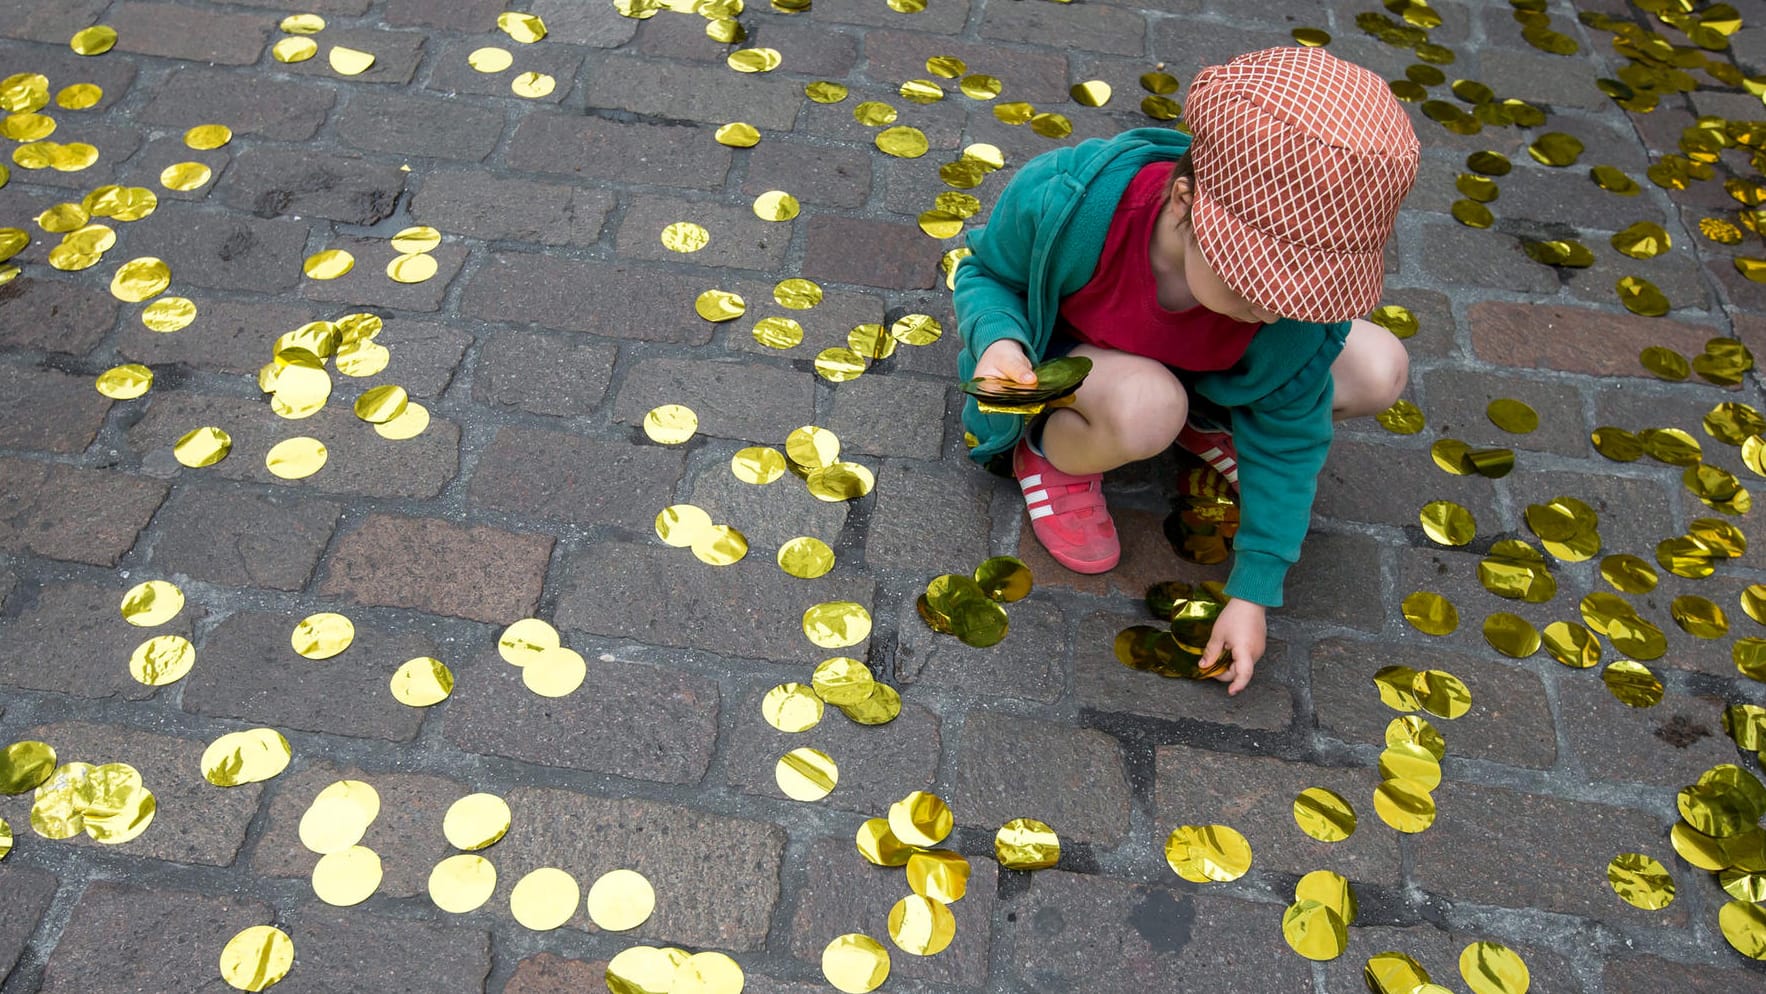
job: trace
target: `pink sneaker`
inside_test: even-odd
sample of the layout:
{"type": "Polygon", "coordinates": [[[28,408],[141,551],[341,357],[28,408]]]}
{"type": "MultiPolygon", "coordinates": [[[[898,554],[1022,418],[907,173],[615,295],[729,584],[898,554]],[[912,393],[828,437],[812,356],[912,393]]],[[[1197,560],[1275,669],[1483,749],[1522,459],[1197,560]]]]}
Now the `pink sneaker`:
{"type": "Polygon", "coordinates": [[[1013,454],[1013,469],[1024,495],[1034,534],[1056,562],[1076,572],[1090,574],[1107,572],[1119,563],[1120,543],[1101,490],[1102,474],[1074,475],[1061,472],[1046,459],[1031,450],[1026,440],[1020,440],[1013,454]]]}
{"type": "Polygon", "coordinates": [[[1199,457],[1206,464],[1224,477],[1234,493],[1238,491],[1238,467],[1235,448],[1230,429],[1193,414],[1187,421],[1175,440],[1178,446],[1199,457]]]}

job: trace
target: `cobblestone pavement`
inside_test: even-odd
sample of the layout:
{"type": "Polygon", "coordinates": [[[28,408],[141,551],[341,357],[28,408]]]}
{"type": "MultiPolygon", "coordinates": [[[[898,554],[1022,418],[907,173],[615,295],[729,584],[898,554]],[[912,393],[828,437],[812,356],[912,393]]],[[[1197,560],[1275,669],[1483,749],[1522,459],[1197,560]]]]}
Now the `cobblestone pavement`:
{"type": "MultiPolygon", "coordinates": [[[[0,866],[0,992],[218,991],[220,948],[245,926],[276,923],[295,940],[285,991],[557,992],[601,989],[606,960],[634,943],[730,953],[755,993],[824,990],[822,948],[843,932],[879,938],[905,881],[854,852],[854,830],[915,789],[947,798],[973,871],[950,949],[927,959],[896,951],[886,991],[1352,991],[1371,954],[1406,951],[1448,990],[1472,990],[1455,965],[1469,942],[1503,942],[1525,958],[1536,992],[1759,991],[1766,973],[1724,941],[1717,879],[1675,855],[1676,792],[1719,762],[1759,768],[1724,732],[1725,706],[1766,702],[1766,686],[1737,673],[1731,646],[1761,632],[1736,599],[1766,572],[1760,541],[1701,580],[1668,575],[1634,606],[1667,633],[1659,705],[1623,706],[1594,671],[1496,653],[1479,635],[1488,614],[1574,622],[1601,562],[1549,560],[1557,597],[1541,604],[1497,599],[1478,582],[1479,560],[1499,538],[1528,538],[1527,505],[1571,495],[1599,514],[1602,553],[1652,554],[1706,511],[1671,464],[1604,460],[1588,442],[1594,427],[1683,428],[1748,484],[1742,453],[1699,427],[1715,403],[1761,404],[1756,373],[1734,388],[1650,377],[1636,357],[1650,345],[1697,357],[1714,336],[1766,350],[1766,290],[1732,265],[1762,248],[1701,237],[1701,218],[1737,216],[1724,177],[1759,180],[1741,149],[1723,153],[1715,178],[1672,190],[1645,178],[1701,116],[1766,118],[1740,76],[1766,74],[1766,9],[1751,0],[1719,61],[1741,68],[1634,113],[1615,105],[1595,79],[1636,80],[1593,12],[1684,37],[1620,0],[1438,0],[1441,69],[1549,112],[1545,123],[1453,134],[1412,104],[1425,159],[1392,247],[1387,300],[1416,314],[1410,391],[1428,426],[1403,436],[1368,421],[1343,425],[1322,479],[1313,532],[1248,693],[1128,670],[1112,654],[1116,632],[1151,620],[1140,598],[1152,582],[1223,575],[1179,559],[1164,538],[1172,460],[1115,473],[1109,486],[1128,543],[1124,565],[1103,578],[1065,574],[1028,537],[1013,486],[970,467],[954,417],[956,340],[935,241],[915,226],[944,186],[938,169],[974,141],[996,144],[1011,167],[1058,143],[958,92],[921,105],[896,94],[938,54],[1002,81],[1000,97],[1070,117],[1074,140],[1147,124],[1138,78],[1161,62],[1174,75],[1320,27],[1337,53],[1400,81],[1419,59],[1359,28],[1379,0],[927,0],[916,14],[873,0],[823,0],[795,15],[749,0],[746,43],[782,53],[777,70],[739,75],[694,13],[625,18],[606,0],[531,0],[550,34],[526,45],[496,29],[504,0],[0,0],[0,72],[103,87],[96,107],[41,110],[100,157],[84,171],[14,167],[0,192],[0,224],[30,232],[0,302],[0,741],[42,740],[67,760],[134,765],[159,804],[148,831],[121,846],[45,839],[30,826],[31,793],[0,798],[15,843],[0,866]],[[1437,724],[1447,743],[1435,825],[1406,835],[1384,825],[1372,800],[1388,720],[1372,674],[1389,665],[1451,671],[1472,691],[1470,713],[1437,724]],[[801,735],[769,728],[758,700],[828,657],[799,628],[805,609],[831,600],[864,604],[875,626],[858,655],[905,701],[897,721],[866,728],[833,713],[801,735]],[[384,317],[385,373],[338,381],[329,408],[301,422],[276,418],[253,378],[280,333],[361,310],[384,317]],[[347,777],[372,783],[383,805],[364,841],[385,863],[377,893],[347,909],[317,901],[297,825],[319,789],[347,777]],[[913,604],[929,579],[998,554],[1021,555],[1038,583],[998,647],[975,650],[925,628],[913,604]],[[542,865],[589,883],[616,866],[641,870],[657,890],[656,915],[630,934],[599,931],[579,907],[563,929],[531,932],[510,917],[511,886],[542,865]],[[514,826],[487,852],[500,881],[483,909],[447,915],[427,895],[448,806],[474,790],[506,798],[514,826]],[[814,501],[793,477],[756,487],[730,475],[732,452],[824,426],[876,477],[872,494],[846,504],[814,501]],[[148,186],[160,201],[90,270],[59,272],[37,215],[107,183],[148,186]],[[1283,942],[1282,917],[1302,873],[1340,871],[1360,897],[1343,956],[1309,963],[1283,942]],[[495,646],[506,624],[547,618],[589,662],[585,685],[560,699],[533,695],[495,646]],[[860,324],[933,314],[948,330],[839,384],[818,377],[812,359],[860,324]],[[1219,823],[1244,833],[1254,862],[1237,881],[1193,885],[1166,867],[1164,841],[1177,825],[1219,823]],[[204,782],[198,759],[218,735],[260,725],[286,734],[294,762],[272,780],[225,789],[204,782]],[[747,559],[717,568],[655,540],[652,518],[670,503],[695,503],[749,536],[747,559]],[[160,257],[196,321],[160,335],[108,289],[120,262],[160,257]],[[1058,868],[1029,873],[995,867],[994,829],[1020,815],[1049,822],[1065,843],[1058,868]],[[349,411],[364,388],[397,382],[434,415],[418,438],[389,442],[349,411]],[[1467,153],[1488,148],[1513,159],[1486,231],[1451,216],[1467,153]],[[1628,851],[1662,860],[1679,887],[1672,905],[1646,912],[1618,900],[1604,871],[1628,851]],[[1298,831],[1291,799],[1311,785],[1337,790],[1361,815],[1353,837],[1329,846],[1298,831]],[[819,803],[789,801],[774,783],[777,757],[807,744],[839,763],[839,786],[819,803]],[[130,653],[158,633],[189,636],[197,659],[187,678],[157,689],[130,678],[130,653]],[[402,661],[427,655],[452,667],[453,697],[426,710],[395,702],[387,682],[402,661]],[[419,223],[442,231],[433,279],[404,285],[384,276],[393,233],[419,223]],[[1515,450],[1515,472],[1499,479],[1444,474],[1429,456],[1442,438],[1515,450]],[[931,145],[921,159],[883,155],[852,107],[888,101],[931,145]],[[288,632],[319,610],[348,615],[357,641],[331,661],[300,659],[288,632]],[[175,582],[187,606],[152,632],[119,617],[122,593],[147,578],[175,582]],[[270,444],[302,433],[330,447],[320,473],[286,482],[264,469],[270,444]],[[326,18],[314,60],[284,65],[271,56],[283,15],[306,10],[326,18]],[[820,580],[786,576],[772,552],[797,534],[830,542],[839,564],[820,580]],[[1458,501],[1478,523],[1469,547],[1437,546],[1417,518],[1431,500],[1458,501]],[[1441,638],[1407,625],[1399,602],[1418,589],[1450,597],[1463,623],[1441,638]],[[1725,609],[1728,635],[1696,639],[1670,621],[1670,600],[1691,593],[1725,609]],[[682,446],[656,445],[640,429],[648,410],[674,402],[698,413],[698,435],[682,446]],[[230,432],[232,455],[207,469],[179,465],[172,443],[202,425],[230,432]],[[1608,237],[1636,220],[1664,225],[1673,249],[1643,262],[1618,255],[1608,237]],[[1526,258],[1520,238],[1581,238],[1593,267],[1557,270],[1526,258]],[[153,370],[147,395],[113,402],[92,389],[94,376],[123,361],[153,370]],[[1674,306],[1661,318],[1626,313],[1613,283],[1648,277],[1674,306]],[[1587,146],[1576,167],[1547,169],[1524,146],[1555,129],[1587,146]],[[801,319],[805,342],[783,352],[754,343],[753,323],[776,313],[801,319]],[[694,298],[713,287],[742,294],[748,314],[720,325],[696,317],[694,298]],[[1484,417],[1498,396],[1530,403],[1540,429],[1507,435],[1484,417]],[[1552,55],[1526,42],[1514,7],[1570,37],[1580,54],[1552,55]],[[802,313],[771,305],[781,278],[816,280],[826,298],[802,313]],[[801,199],[795,221],[760,221],[749,203],[774,188],[801,199]],[[355,254],[347,277],[307,279],[303,259],[339,247],[355,254]],[[669,252],[658,234],[677,220],[710,230],[703,252],[669,252]],[[115,50],[81,58],[68,39],[94,23],[116,28],[115,50]],[[161,185],[161,169],[201,160],[214,178],[184,193],[161,185]],[[1589,180],[1592,165],[1616,165],[1642,187],[1622,197],[1589,180]],[[334,45],[373,53],[372,69],[345,77],[328,64],[334,45]],[[1115,90],[1102,109],[1072,103],[1068,86],[1099,78],[1115,90]],[[228,124],[231,144],[193,152],[185,128],[228,124]],[[490,45],[514,54],[509,70],[477,73],[467,55],[490,45]],[[759,129],[751,149],[713,140],[733,120],[759,129]],[[549,95],[513,93],[520,72],[553,76],[549,95]],[[805,98],[818,79],[851,89],[840,104],[805,98]]],[[[996,173],[971,191],[989,204],[1006,180],[996,173]]]]}

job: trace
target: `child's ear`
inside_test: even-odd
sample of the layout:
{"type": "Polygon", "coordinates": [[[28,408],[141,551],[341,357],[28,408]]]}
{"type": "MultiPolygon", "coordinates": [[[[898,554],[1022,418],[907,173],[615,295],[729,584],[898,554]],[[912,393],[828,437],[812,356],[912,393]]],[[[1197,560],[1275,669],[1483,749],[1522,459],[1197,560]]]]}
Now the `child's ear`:
{"type": "Polygon", "coordinates": [[[1193,187],[1191,179],[1179,177],[1173,181],[1168,200],[1168,208],[1180,217],[1186,214],[1193,201],[1193,187]]]}

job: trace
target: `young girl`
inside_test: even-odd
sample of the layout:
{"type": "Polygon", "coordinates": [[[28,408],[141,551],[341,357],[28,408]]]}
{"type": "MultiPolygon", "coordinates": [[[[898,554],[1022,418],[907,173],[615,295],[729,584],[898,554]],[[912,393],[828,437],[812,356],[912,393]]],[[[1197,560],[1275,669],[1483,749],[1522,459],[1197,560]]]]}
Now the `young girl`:
{"type": "Polygon", "coordinates": [[[1241,522],[1224,606],[1200,664],[1208,669],[1227,651],[1232,662],[1219,676],[1235,695],[1247,685],[1266,644],[1265,608],[1281,606],[1284,577],[1298,556],[1336,419],[1375,414],[1393,403],[1408,381],[1407,353],[1389,331],[1357,318],[1377,305],[1383,282],[1383,250],[1417,170],[1418,143],[1407,117],[1379,76],[1318,49],[1276,47],[1204,69],[1191,84],[1185,118],[1192,135],[1149,127],[1043,154],[1026,163],[1002,193],[985,228],[974,231],[955,279],[955,308],[964,345],[960,374],[1033,385],[1033,364],[1062,352],[1089,357],[1094,367],[1070,403],[1026,423],[1019,416],[982,413],[970,397],[963,422],[978,441],[970,455],[983,465],[1009,450],[1035,535],[1058,562],[1081,573],[1105,572],[1117,564],[1121,548],[1101,491],[1102,472],[1160,453],[1174,442],[1200,455],[1241,490],[1241,522]],[[1192,409],[1191,394],[1219,413],[1209,420],[1192,409]]]}

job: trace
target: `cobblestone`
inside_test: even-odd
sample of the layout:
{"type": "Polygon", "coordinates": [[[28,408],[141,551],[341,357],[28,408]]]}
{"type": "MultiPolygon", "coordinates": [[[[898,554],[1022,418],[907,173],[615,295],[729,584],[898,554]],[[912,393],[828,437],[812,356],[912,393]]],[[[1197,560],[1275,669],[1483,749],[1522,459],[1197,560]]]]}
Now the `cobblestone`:
{"type": "Polygon", "coordinates": [[[553,541],[550,536],[508,532],[488,526],[461,526],[446,520],[375,514],[338,539],[320,591],[326,595],[349,598],[363,604],[404,607],[436,614],[505,625],[531,614],[537,604],[553,541]]]}
{"type": "Polygon", "coordinates": [[[152,564],[163,570],[234,587],[257,587],[293,591],[304,587],[331,537],[342,509],[336,502],[296,498],[291,495],[253,493],[240,488],[186,485],[177,487],[157,515],[152,564]]]}
{"type": "Polygon", "coordinates": [[[31,938],[57,890],[60,881],[51,873],[22,865],[0,866],[0,884],[9,896],[9,900],[0,905],[0,976],[9,976],[30,944],[31,938]]]}
{"type": "Polygon", "coordinates": [[[270,32],[271,19],[261,14],[225,14],[199,11],[169,3],[122,2],[114,5],[106,14],[105,23],[117,31],[117,50],[180,60],[229,65],[246,65],[258,61],[270,32]]]}
{"type": "Polygon", "coordinates": [[[504,116],[500,111],[468,105],[456,100],[417,98],[368,92],[353,95],[336,119],[337,134],[346,144],[363,150],[407,156],[474,161],[482,161],[497,147],[504,127],[504,116]]]}
{"type": "Polygon", "coordinates": [[[180,130],[219,119],[227,121],[236,134],[252,134],[279,141],[302,141],[312,137],[325,121],[337,98],[334,90],[308,82],[240,74],[197,67],[179,67],[160,85],[140,112],[141,122],[180,130]]]}
{"type": "Polygon", "coordinates": [[[56,559],[113,567],[130,548],[167,492],[163,483],[109,470],[94,470],[0,457],[0,473],[9,483],[0,497],[0,548],[14,555],[27,551],[56,559]]]}
{"type": "Polygon", "coordinates": [[[218,952],[233,935],[250,925],[274,921],[271,905],[246,896],[216,896],[169,888],[148,888],[120,882],[99,881],[90,885],[78,901],[45,970],[42,989],[47,994],[121,994],[150,990],[170,991],[185,987],[192,978],[214,976],[218,952]],[[109,953],[116,948],[131,950],[131,955],[116,958],[109,953]]]}
{"type": "Polygon", "coordinates": [[[0,288],[0,345],[15,349],[36,349],[80,356],[89,351],[109,330],[115,322],[119,307],[108,294],[67,282],[23,276],[0,288]]]}
{"type": "Polygon", "coordinates": [[[91,388],[86,377],[68,375],[51,369],[32,369],[11,365],[0,365],[0,448],[57,453],[78,453],[92,443],[112,403],[91,388]]]}
{"type": "Polygon", "coordinates": [[[410,207],[413,217],[457,233],[489,241],[506,240],[554,245],[593,245],[600,239],[605,221],[614,206],[614,198],[608,193],[565,185],[513,179],[501,179],[470,171],[437,172],[426,177],[410,207]]]}
{"type": "Polygon", "coordinates": [[[490,321],[529,324],[552,330],[586,332],[606,337],[684,344],[703,344],[710,340],[710,327],[692,312],[692,302],[710,283],[661,269],[616,263],[584,262],[544,255],[498,252],[469,278],[462,296],[461,309],[468,315],[490,321]]]}
{"type": "Polygon", "coordinates": [[[485,452],[471,483],[469,499],[473,504],[530,519],[561,521],[578,525],[610,523],[637,530],[649,527],[657,510],[632,502],[630,494],[667,492],[681,476],[683,461],[679,453],[648,445],[512,427],[503,429],[485,452]],[[536,468],[556,462],[548,472],[535,472],[536,468]]]}
{"type": "Polygon", "coordinates": [[[473,398],[483,404],[519,408],[532,413],[565,417],[585,416],[598,407],[605,396],[618,350],[613,346],[566,337],[516,331],[502,331],[493,336],[481,351],[473,382],[473,398]]]}
{"type": "Polygon", "coordinates": [[[139,701],[155,695],[154,689],[136,682],[129,674],[128,661],[136,646],[157,634],[191,635],[192,623],[187,616],[151,633],[123,622],[119,608],[124,587],[108,589],[81,584],[58,584],[39,587],[28,584],[11,595],[5,604],[7,624],[0,627],[0,683],[13,688],[64,692],[92,698],[120,697],[139,701]]]}
{"type": "Polygon", "coordinates": [[[1125,837],[1132,800],[1122,750],[1116,740],[1100,731],[981,711],[971,713],[961,733],[956,762],[956,778],[951,803],[961,825],[992,829],[1029,812],[1054,827],[1063,839],[1113,848],[1125,837]],[[998,770],[1009,767],[1022,772],[1009,779],[998,777],[998,770]]]}
{"type": "Polygon", "coordinates": [[[1237,697],[1228,697],[1219,681],[1172,680],[1133,670],[1122,664],[1114,654],[1115,637],[1128,626],[1153,624],[1150,613],[1122,614],[1100,612],[1083,619],[1075,649],[1074,691],[1082,706],[1102,712],[1133,714],[1156,718],[1199,721],[1261,731],[1278,731],[1291,726],[1295,712],[1292,676],[1283,675],[1290,667],[1284,645],[1278,640],[1272,641],[1259,665],[1257,678],[1237,697]]]}
{"type": "MultiPolygon", "coordinates": [[[[1065,619],[1058,608],[1034,599],[1014,603],[1006,608],[1011,627],[1007,637],[1023,653],[1004,653],[969,647],[954,637],[934,632],[915,617],[917,592],[912,590],[897,610],[904,622],[895,660],[895,676],[905,684],[923,684],[944,688],[985,700],[1009,698],[1046,702],[1058,700],[1064,692],[1064,680],[1059,663],[1071,650],[1065,619]]],[[[1074,676],[1084,701],[1085,677],[1083,668],[1074,676]]]]}
{"type": "Polygon", "coordinates": [[[615,421],[640,429],[649,411],[665,404],[681,404],[692,410],[697,416],[699,435],[782,446],[787,435],[797,428],[814,423],[814,382],[799,373],[785,368],[753,362],[656,359],[641,362],[628,370],[613,407],[615,421]]]}
{"type": "Polygon", "coordinates": [[[721,186],[731,165],[731,153],[721,144],[685,159],[677,154],[682,142],[694,137],[695,129],[677,124],[625,123],[594,117],[538,113],[527,115],[515,129],[508,154],[511,167],[532,172],[567,175],[598,181],[651,184],[711,190],[721,186]]]}

